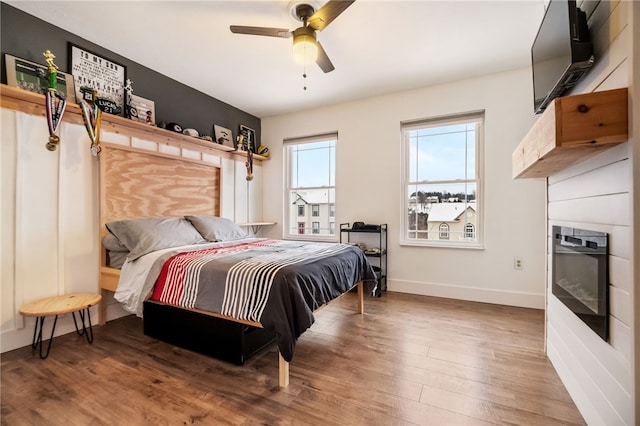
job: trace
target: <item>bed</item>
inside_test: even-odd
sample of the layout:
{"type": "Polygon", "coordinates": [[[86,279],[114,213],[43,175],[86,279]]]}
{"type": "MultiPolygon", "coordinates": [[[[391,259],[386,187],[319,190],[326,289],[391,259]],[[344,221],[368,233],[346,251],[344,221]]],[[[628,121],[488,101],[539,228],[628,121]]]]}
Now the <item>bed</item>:
{"type": "MultiPolygon", "coordinates": [[[[358,313],[364,313],[364,294],[372,294],[376,285],[373,269],[359,249],[342,244],[295,242],[250,237],[228,220],[220,218],[220,166],[216,164],[122,146],[105,143],[100,156],[100,241],[101,264],[100,285],[103,298],[111,291],[127,310],[143,317],[145,333],[177,345],[241,364],[250,356],[275,340],[279,350],[279,386],[286,387],[289,382],[289,364],[292,360],[297,339],[314,321],[313,313],[350,290],[358,289],[358,313]],[[120,269],[110,263],[118,251],[105,248],[105,238],[124,246],[125,260],[120,269]],[[208,352],[201,344],[207,339],[222,339],[218,348],[224,352],[238,346],[232,353],[208,352]]],[[[106,304],[102,303],[100,319],[106,319],[106,304]]]]}

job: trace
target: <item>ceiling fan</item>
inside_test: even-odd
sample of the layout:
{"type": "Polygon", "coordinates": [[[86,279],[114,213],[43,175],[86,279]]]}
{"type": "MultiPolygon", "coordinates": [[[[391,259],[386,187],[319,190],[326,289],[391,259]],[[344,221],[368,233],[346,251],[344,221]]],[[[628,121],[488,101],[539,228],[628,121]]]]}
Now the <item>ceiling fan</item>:
{"type": "Polygon", "coordinates": [[[304,63],[315,61],[324,73],[332,72],[335,68],[321,45],[317,40],[316,31],[322,31],[356,0],[330,0],[318,9],[316,1],[290,1],[289,6],[290,12],[294,18],[303,23],[302,27],[292,30],[281,28],[259,27],[231,25],[230,29],[232,33],[287,38],[293,37],[293,51],[294,59],[304,63]]]}

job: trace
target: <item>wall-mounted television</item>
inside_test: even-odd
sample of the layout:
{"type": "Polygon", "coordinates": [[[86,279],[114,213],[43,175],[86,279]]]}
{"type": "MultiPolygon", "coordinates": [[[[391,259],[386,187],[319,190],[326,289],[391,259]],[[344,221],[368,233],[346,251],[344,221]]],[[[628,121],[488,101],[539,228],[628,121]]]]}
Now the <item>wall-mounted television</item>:
{"type": "Polygon", "coordinates": [[[586,14],[576,5],[576,1],[556,0],[551,0],[548,6],[531,49],[534,93],[534,113],[538,114],[544,111],[552,100],[564,94],[578,82],[594,63],[593,48],[590,37],[586,14]]]}

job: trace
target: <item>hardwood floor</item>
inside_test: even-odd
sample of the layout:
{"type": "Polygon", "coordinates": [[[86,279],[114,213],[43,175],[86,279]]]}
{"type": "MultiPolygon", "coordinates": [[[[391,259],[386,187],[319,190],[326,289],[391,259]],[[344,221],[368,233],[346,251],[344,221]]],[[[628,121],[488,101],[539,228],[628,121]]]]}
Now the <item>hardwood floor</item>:
{"type": "Polygon", "coordinates": [[[278,389],[278,367],[276,347],[269,348],[240,367],[177,348],[143,335],[141,319],[130,316],[94,328],[95,338],[93,346],[74,333],[55,338],[49,359],[41,360],[27,347],[1,355],[1,425],[161,425],[212,424],[379,425],[467,425],[506,424],[529,425],[585,424],[543,351],[543,311],[387,292],[382,298],[365,298],[365,317],[356,314],[356,294],[349,294],[317,313],[316,322],[299,340],[291,367],[291,383],[287,389],[278,389]]]}

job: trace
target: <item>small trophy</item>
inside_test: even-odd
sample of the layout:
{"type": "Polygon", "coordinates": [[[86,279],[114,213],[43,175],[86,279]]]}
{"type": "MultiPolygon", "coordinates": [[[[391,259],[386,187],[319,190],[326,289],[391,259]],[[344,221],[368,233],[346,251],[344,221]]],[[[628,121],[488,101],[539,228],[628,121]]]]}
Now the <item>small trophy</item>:
{"type": "Polygon", "coordinates": [[[125,97],[125,117],[131,119],[132,101],[133,91],[132,84],[133,84],[132,80],[128,79],[127,78],[126,83],[126,84],[124,88],[126,94],[125,97]]]}
{"type": "Polygon", "coordinates": [[[49,49],[42,53],[47,63],[49,74],[48,83],[49,87],[45,95],[46,106],[46,114],[48,127],[50,136],[45,148],[51,151],[55,151],[60,142],[60,138],[56,133],[62,119],[66,106],[66,99],[57,92],[57,73],[58,67],[54,62],[55,56],[49,49]]]}

